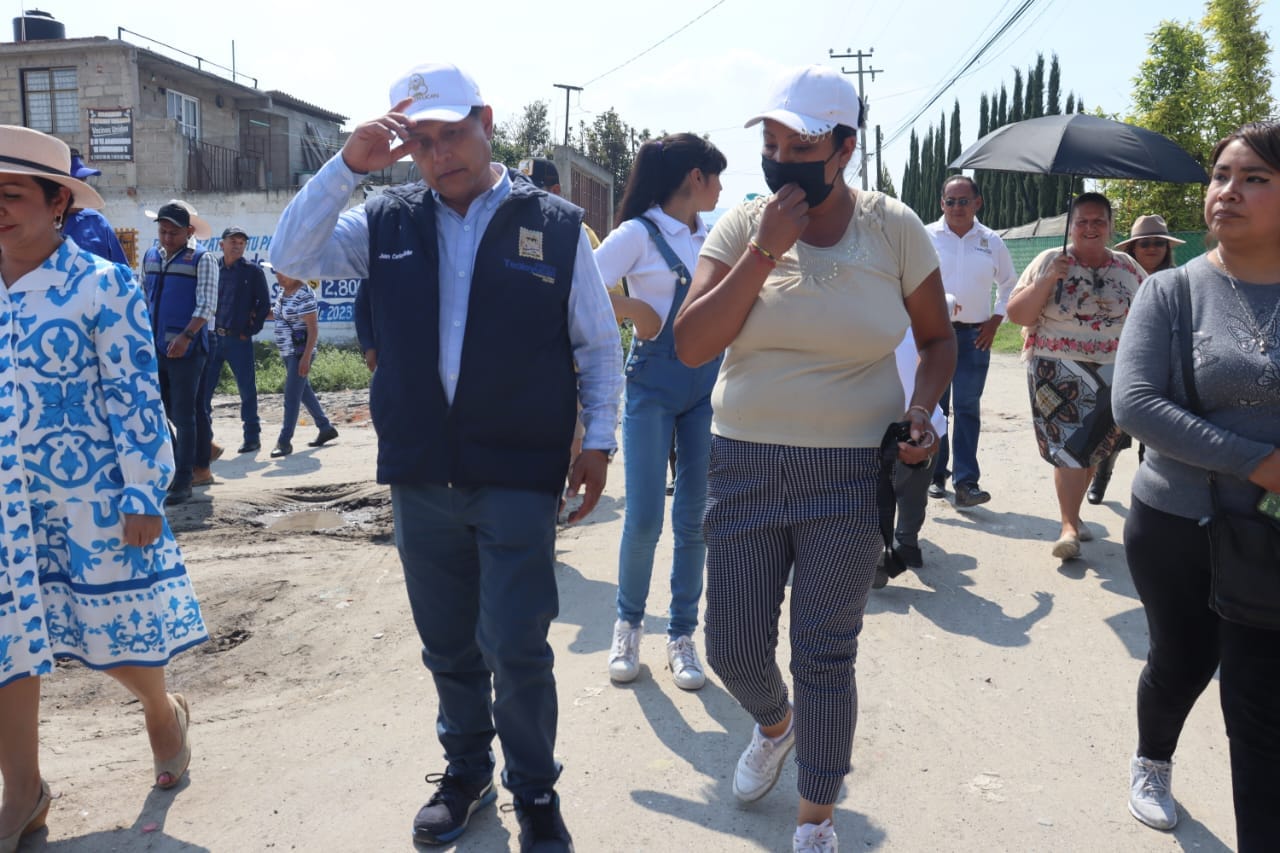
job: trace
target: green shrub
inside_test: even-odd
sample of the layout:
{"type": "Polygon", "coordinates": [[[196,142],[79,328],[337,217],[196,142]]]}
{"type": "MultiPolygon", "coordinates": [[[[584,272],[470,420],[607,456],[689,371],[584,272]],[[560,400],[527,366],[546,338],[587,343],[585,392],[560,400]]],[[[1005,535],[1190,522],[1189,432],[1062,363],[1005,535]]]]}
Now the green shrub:
{"type": "MultiPolygon", "coordinates": [[[[368,388],[370,374],[357,344],[352,343],[347,345],[320,344],[313,360],[309,378],[315,391],[329,391],[368,388]]],[[[254,341],[256,384],[259,393],[283,393],[286,375],[285,366],[274,343],[254,341]]],[[[216,390],[220,394],[238,394],[230,366],[224,365],[216,390]]]]}
{"type": "Polygon", "coordinates": [[[1014,323],[1004,322],[998,329],[992,344],[992,352],[1006,354],[1019,354],[1023,348],[1022,327],[1014,323]]]}

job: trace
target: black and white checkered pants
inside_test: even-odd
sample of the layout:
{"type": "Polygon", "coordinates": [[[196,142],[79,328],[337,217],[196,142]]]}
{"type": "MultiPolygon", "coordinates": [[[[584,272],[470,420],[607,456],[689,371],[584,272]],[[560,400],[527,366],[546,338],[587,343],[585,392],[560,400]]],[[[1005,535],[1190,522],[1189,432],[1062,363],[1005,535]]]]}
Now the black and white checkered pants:
{"type": "Polygon", "coordinates": [[[779,619],[789,576],[794,566],[790,602],[791,673],[795,685],[794,718],[799,795],[816,804],[832,804],[849,769],[857,706],[854,666],[864,612],[881,546],[875,495],[880,462],[877,448],[811,448],[752,443],[714,436],[711,451],[705,529],[707,548],[705,632],[708,662],[731,693],[762,727],[775,725],[787,717],[788,690],[776,662],[779,619]]]}

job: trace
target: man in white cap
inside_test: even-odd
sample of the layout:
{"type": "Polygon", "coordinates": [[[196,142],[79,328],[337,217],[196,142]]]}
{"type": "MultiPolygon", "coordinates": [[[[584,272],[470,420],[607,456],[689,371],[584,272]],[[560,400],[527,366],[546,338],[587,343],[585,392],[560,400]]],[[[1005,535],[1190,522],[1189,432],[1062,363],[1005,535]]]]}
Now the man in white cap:
{"type": "Polygon", "coordinates": [[[362,344],[377,353],[369,400],[379,443],[377,480],[391,485],[397,540],[412,611],[438,695],[437,731],[448,764],[445,773],[427,778],[439,787],[414,820],[414,839],[427,844],[450,844],[462,834],[472,813],[494,801],[492,740],[496,731],[506,757],[502,782],[514,795],[522,851],[572,851],[554,787],[561,769],[554,756],[557,704],[548,629],[558,610],[554,550],[557,511],[568,468],[571,493],[586,486],[584,505],[568,519],[575,523],[592,511],[604,485],[614,437],[622,370],[616,323],[576,207],[492,163],[493,116],[472,77],[450,63],[431,63],[409,70],[391,89],[389,113],[357,126],[340,152],[306,184],[281,217],[271,248],[272,264],[290,276],[363,278],[357,318],[362,344]],[[342,212],[352,191],[366,173],[385,168],[408,154],[425,181],[388,189],[362,206],[342,212]],[[570,461],[577,397],[581,395],[586,449],[570,461]]]}

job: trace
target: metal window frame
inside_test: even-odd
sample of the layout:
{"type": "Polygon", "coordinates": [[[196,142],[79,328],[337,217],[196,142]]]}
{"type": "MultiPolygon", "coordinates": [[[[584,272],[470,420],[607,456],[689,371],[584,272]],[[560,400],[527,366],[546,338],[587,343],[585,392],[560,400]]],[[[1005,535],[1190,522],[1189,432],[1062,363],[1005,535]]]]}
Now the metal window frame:
{"type": "Polygon", "coordinates": [[[198,141],[201,139],[201,120],[200,99],[171,88],[166,90],[166,116],[177,119],[180,133],[187,138],[198,141]],[[195,120],[193,125],[186,122],[185,116],[181,114],[188,103],[192,105],[195,120]],[[173,115],[170,110],[171,95],[179,99],[179,115],[173,115]],[[195,132],[188,133],[188,128],[195,132]]]}
{"type": "Polygon", "coordinates": [[[80,95],[78,81],[78,68],[74,66],[47,66],[47,67],[20,68],[20,83],[24,126],[52,134],[78,134],[80,130],[80,95]],[[31,111],[31,100],[36,97],[43,98],[47,104],[49,119],[48,127],[37,127],[32,124],[31,111]],[[56,105],[56,97],[60,94],[71,94],[75,100],[74,108],[68,112],[75,117],[71,120],[74,126],[65,126],[59,119],[60,112],[56,105]],[[32,91],[28,85],[28,78],[34,75],[45,75],[48,85],[47,89],[32,91]],[[75,79],[71,87],[58,87],[55,83],[55,72],[70,72],[75,79]]]}

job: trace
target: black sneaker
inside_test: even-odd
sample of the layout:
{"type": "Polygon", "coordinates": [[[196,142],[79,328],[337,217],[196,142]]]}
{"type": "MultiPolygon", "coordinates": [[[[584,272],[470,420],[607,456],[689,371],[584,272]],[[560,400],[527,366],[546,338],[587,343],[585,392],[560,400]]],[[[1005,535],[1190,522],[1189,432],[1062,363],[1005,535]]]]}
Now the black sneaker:
{"type": "Polygon", "coordinates": [[[574,853],[572,839],[562,819],[559,798],[552,790],[527,798],[516,797],[514,807],[520,828],[520,853],[574,853]]]}
{"type": "Polygon", "coordinates": [[[991,495],[982,489],[975,483],[955,484],[955,507],[960,508],[968,508],[987,503],[991,500],[991,495]]]}
{"type": "Polygon", "coordinates": [[[437,790],[416,815],[413,825],[413,837],[415,842],[431,845],[440,845],[452,842],[464,832],[473,813],[495,801],[497,795],[491,780],[478,789],[447,773],[426,775],[426,782],[438,785],[437,790]]]}
{"type": "Polygon", "coordinates": [[[287,442],[278,442],[275,448],[271,451],[270,456],[273,458],[278,458],[290,455],[293,451],[292,445],[287,442]]]}
{"type": "Polygon", "coordinates": [[[325,429],[320,431],[314,440],[308,442],[308,446],[313,447],[320,447],[333,440],[337,439],[339,435],[338,430],[331,425],[325,429]]]}
{"type": "Polygon", "coordinates": [[[947,493],[944,485],[940,483],[930,483],[927,492],[929,497],[938,499],[945,498],[947,493]]]}

